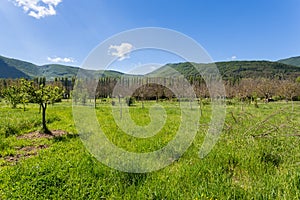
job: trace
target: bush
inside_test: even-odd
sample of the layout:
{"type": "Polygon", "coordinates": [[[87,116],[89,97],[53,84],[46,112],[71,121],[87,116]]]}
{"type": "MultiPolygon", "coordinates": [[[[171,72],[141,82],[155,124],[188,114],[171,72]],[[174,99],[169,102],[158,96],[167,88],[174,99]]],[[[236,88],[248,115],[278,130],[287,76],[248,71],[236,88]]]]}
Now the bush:
{"type": "Polygon", "coordinates": [[[135,101],[134,97],[126,97],[126,104],[129,106],[133,105],[135,101]]]}
{"type": "Polygon", "coordinates": [[[4,135],[5,137],[9,137],[10,135],[14,135],[19,133],[19,128],[14,125],[10,124],[6,125],[8,126],[3,127],[1,131],[4,135]]]}
{"type": "Polygon", "coordinates": [[[21,133],[22,132],[30,130],[40,126],[41,123],[39,119],[37,118],[34,118],[30,119],[24,119],[16,120],[13,122],[7,121],[3,123],[0,124],[0,135],[5,136],[3,137],[8,137],[12,135],[17,135],[21,133]]]}
{"type": "Polygon", "coordinates": [[[271,98],[275,100],[273,101],[278,101],[282,100],[282,97],[280,96],[274,96],[271,98]]]}
{"type": "Polygon", "coordinates": [[[238,103],[233,99],[227,99],[226,101],[226,105],[235,105],[238,103]]]}
{"type": "Polygon", "coordinates": [[[292,97],[292,100],[295,101],[300,101],[300,96],[296,96],[292,97]]]}

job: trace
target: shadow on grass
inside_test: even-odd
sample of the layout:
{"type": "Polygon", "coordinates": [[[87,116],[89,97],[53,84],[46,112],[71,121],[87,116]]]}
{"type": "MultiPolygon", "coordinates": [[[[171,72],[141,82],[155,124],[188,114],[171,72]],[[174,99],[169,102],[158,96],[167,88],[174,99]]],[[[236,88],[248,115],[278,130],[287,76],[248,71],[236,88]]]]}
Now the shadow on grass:
{"type": "Polygon", "coordinates": [[[67,140],[75,138],[79,137],[79,134],[65,134],[67,135],[57,136],[53,138],[54,142],[60,142],[69,141],[67,140]]]}
{"type": "Polygon", "coordinates": [[[149,175],[150,174],[144,173],[132,173],[120,172],[120,177],[122,184],[123,182],[126,187],[128,187],[134,185],[134,186],[138,186],[144,183],[149,175]]]}

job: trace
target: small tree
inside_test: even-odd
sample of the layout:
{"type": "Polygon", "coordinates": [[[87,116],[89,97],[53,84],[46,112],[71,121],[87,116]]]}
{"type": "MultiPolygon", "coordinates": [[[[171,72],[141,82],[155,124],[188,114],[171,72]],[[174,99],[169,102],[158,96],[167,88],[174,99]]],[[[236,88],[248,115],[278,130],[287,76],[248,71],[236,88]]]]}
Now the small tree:
{"type": "Polygon", "coordinates": [[[21,94],[20,87],[16,85],[12,85],[8,87],[9,88],[4,89],[3,94],[3,96],[6,102],[8,102],[11,106],[12,108],[16,108],[19,103],[21,103],[21,94]]]}
{"type": "Polygon", "coordinates": [[[63,90],[57,86],[52,86],[50,85],[46,86],[42,84],[40,87],[32,91],[31,95],[33,98],[33,102],[39,104],[42,109],[42,127],[41,132],[44,133],[51,134],[51,131],[47,128],[46,119],[46,115],[47,105],[51,103],[53,104],[54,103],[60,100],[61,100],[63,94],[63,90]]]}
{"type": "Polygon", "coordinates": [[[25,111],[26,107],[25,109],[26,104],[30,102],[31,98],[30,94],[32,90],[34,90],[33,86],[33,82],[25,80],[26,79],[21,79],[20,82],[20,103],[24,104],[23,105],[23,110],[25,111]]]}
{"type": "Polygon", "coordinates": [[[126,103],[128,106],[132,106],[134,104],[135,100],[133,97],[126,97],[126,103]]]}

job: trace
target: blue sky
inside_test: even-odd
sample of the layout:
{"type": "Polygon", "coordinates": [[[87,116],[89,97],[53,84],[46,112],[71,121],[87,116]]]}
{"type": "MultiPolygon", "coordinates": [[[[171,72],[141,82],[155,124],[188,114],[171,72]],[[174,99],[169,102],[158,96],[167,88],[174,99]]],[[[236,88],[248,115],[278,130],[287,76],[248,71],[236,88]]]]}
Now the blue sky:
{"type": "MultiPolygon", "coordinates": [[[[182,33],[192,38],[202,45],[214,61],[241,60],[277,60],[283,58],[300,55],[300,0],[192,0],[188,1],[176,0],[71,0],[0,0],[0,24],[1,28],[0,41],[0,55],[26,60],[38,64],[57,63],[80,66],[91,51],[100,43],[112,36],[126,30],[144,27],[159,27],[171,29],[182,33]]],[[[169,60],[153,58],[153,63],[177,62],[171,55],[169,60]]]]}

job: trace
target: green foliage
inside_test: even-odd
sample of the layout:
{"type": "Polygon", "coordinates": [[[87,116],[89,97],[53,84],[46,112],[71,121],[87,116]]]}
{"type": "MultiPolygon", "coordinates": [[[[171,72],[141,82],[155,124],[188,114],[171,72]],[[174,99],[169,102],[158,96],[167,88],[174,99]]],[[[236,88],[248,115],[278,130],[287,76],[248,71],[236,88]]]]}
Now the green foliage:
{"type": "Polygon", "coordinates": [[[19,103],[21,103],[21,98],[22,100],[21,94],[21,90],[19,86],[15,85],[12,85],[7,88],[3,90],[3,94],[5,101],[6,101],[10,104],[12,108],[16,108],[19,103]]]}
{"type": "Polygon", "coordinates": [[[30,93],[34,90],[33,85],[33,83],[24,79],[22,79],[15,81],[13,84],[3,90],[3,94],[4,98],[12,107],[12,108],[16,108],[18,104],[23,104],[23,108],[25,111],[25,105],[31,101],[32,96],[30,96],[30,93]]]}
{"type": "MultiPolygon", "coordinates": [[[[46,113],[47,105],[49,104],[53,104],[57,102],[62,101],[61,100],[63,96],[63,91],[60,87],[52,85],[46,85],[42,84],[38,87],[34,86],[33,82],[32,81],[28,81],[24,79],[18,80],[15,84],[10,86],[4,90],[4,97],[12,106],[12,108],[16,108],[17,104],[22,103],[25,111],[25,104],[30,103],[28,102],[36,103],[39,105],[42,110],[42,132],[46,133],[50,133],[46,125],[46,113]]],[[[6,132],[16,132],[8,126],[6,132]]],[[[40,82],[44,82],[46,81],[42,81],[40,82]]]]}
{"type": "Polygon", "coordinates": [[[77,80],[77,84],[73,87],[76,88],[71,92],[72,98],[72,99],[75,104],[80,103],[84,105],[85,105],[89,96],[87,88],[82,84],[84,84],[82,80],[77,80]]]}
{"type": "Polygon", "coordinates": [[[47,127],[46,122],[46,115],[47,105],[49,104],[53,104],[56,102],[61,101],[63,93],[63,90],[60,88],[56,86],[46,85],[48,86],[40,85],[40,87],[36,89],[32,90],[32,91],[31,95],[33,99],[33,102],[39,104],[42,109],[42,127],[41,132],[46,133],[51,133],[47,127]]]}
{"type": "Polygon", "coordinates": [[[135,98],[133,97],[126,97],[125,99],[126,103],[128,106],[132,106],[135,102],[135,98]]]}
{"type": "Polygon", "coordinates": [[[61,101],[62,97],[63,91],[62,89],[56,86],[49,85],[43,86],[45,85],[40,85],[40,87],[32,90],[31,96],[33,102],[39,104],[39,105],[46,104],[53,104],[53,103],[61,101]]]}

